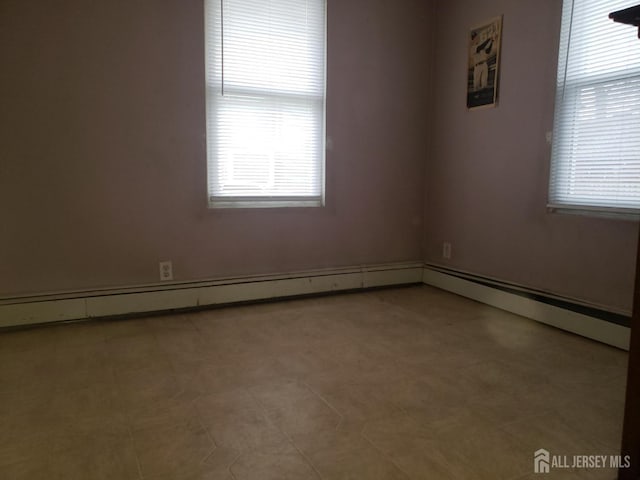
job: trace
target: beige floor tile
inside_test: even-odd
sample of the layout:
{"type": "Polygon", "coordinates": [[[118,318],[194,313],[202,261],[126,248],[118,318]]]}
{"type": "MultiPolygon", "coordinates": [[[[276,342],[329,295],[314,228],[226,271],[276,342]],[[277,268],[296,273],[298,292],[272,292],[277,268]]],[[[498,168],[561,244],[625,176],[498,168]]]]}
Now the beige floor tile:
{"type": "Polygon", "coordinates": [[[166,327],[155,331],[155,336],[160,350],[175,370],[183,370],[196,368],[205,361],[216,358],[211,355],[210,347],[199,333],[193,327],[182,329],[176,328],[170,329],[166,327]]]}
{"type": "Polygon", "coordinates": [[[235,462],[231,465],[230,470],[236,480],[319,480],[320,476],[307,461],[292,445],[285,441],[281,444],[264,446],[255,450],[245,452],[239,456],[235,462]]]}
{"type": "Polygon", "coordinates": [[[408,479],[409,477],[357,432],[351,431],[323,431],[323,432],[292,435],[293,442],[308,459],[324,479],[358,479],[383,480],[408,479]]]}
{"type": "Polygon", "coordinates": [[[208,430],[217,447],[223,448],[239,452],[254,450],[262,446],[280,444],[287,439],[268,418],[264,408],[244,389],[232,390],[198,398],[195,403],[198,412],[202,423],[208,430]]]}
{"type": "Polygon", "coordinates": [[[602,446],[605,453],[609,453],[614,454],[618,452],[622,436],[622,428],[624,413],[622,408],[617,408],[614,404],[609,407],[594,404],[587,399],[582,403],[574,403],[566,408],[556,411],[564,420],[581,438],[595,442],[602,446]]]}
{"type": "Polygon", "coordinates": [[[6,465],[0,465],[0,477],[4,480],[47,480],[51,478],[48,467],[48,457],[45,455],[40,457],[36,457],[17,463],[6,465]]]}
{"type": "Polygon", "coordinates": [[[208,457],[207,457],[202,465],[202,472],[205,472],[215,478],[226,478],[226,476],[232,476],[231,471],[231,467],[244,452],[227,448],[223,446],[217,446],[208,457]]]}
{"type": "Polygon", "coordinates": [[[542,474],[537,474],[535,473],[527,475],[514,480],[540,480],[541,477],[550,480],[618,480],[617,471],[614,469],[594,469],[592,470],[572,471],[556,470],[552,470],[548,473],[542,474]]]}
{"type": "Polygon", "coordinates": [[[3,426],[0,432],[0,465],[4,465],[27,462],[31,461],[35,458],[46,457],[52,449],[52,442],[51,437],[55,431],[55,429],[50,422],[35,418],[31,416],[18,416],[12,418],[11,422],[3,421],[3,426]]]}
{"type": "Polygon", "coordinates": [[[119,319],[112,319],[98,320],[98,322],[104,331],[105,339],[106,341],[140,335],[147,336],[150,331],[150,323],[154,317],[143,317],[141,318],[119,319]]]}
{"type": "Polygon", "coordinates": [[[108,361],[116,373],[155,367],[159,365],[168,363],[168,358],[160,348],[155,337],[150,333],[126,336],[120,336],[106,340],[108,361]]]}
{"type": "Polygon", "coordinates": [[[145,480],[235,480],[229,470],[219,471],[209,469],[205,467],[201,467],[193,470],[194,471],[184,471],[177,474],[170,474],[151,477],[145,477],[145,480]]]}
{"type": "Polygon", "coordinates": [[[383,290],[373,293],[382,301],[428,318],[431,324],[436,327],[463,324],[476,315],[481,304],[471,300],[440,290],[428,287],[414,287],[383,290]]]}
{"type": "Polygon", "coordinates": [[[581,339],[577,341],[572,339],[573,347],[569,348],[548,348],[540,352],[536,361],[536,366],[544,372],[549,381],[560,386],[570,387],[582,385],[589,385],[609,382],[614,378],[626,375],[626,354],[612,347],[607,347],[603,349],[601,345],[586,339],[581,339]],[[589,348],[593,348],[593,352],[589,353],[589,348]]]}
{"type": "Polygon", "coordinates": [[[0,404],[2,407],[0,410],[0,428],[5,418],[10,417],[23,416],[27,418],[30,416],[35,420],[39,420],[46,412],[56,392],[55,382],[48,376],[39,382],[39,376],[34,375],[19,382],[10,382],[6,381],[0,382],[0,404]]]}
{"type": "Polygon", "coordinates": [[[342,367],[336,355],[323,349],[296,345],[297,346],[282,348],[279,352],[275,352],[272,357],[275,360],[274,369],[282,378],[287,378],[304,382],[310,378],[326,375],[332,376],[339,375],[342,371],[342,367]]]}
{"type": "Polygon", "coordinates": [[[563,396],[561,391],[548,384],[542,384],[528,391],[505,393],[479,393],[471,398],[468,409],[478,416],[497,426],[508,424],[529,417],[546,415],[558,410],[567,409],[569,400],[563,396]]]}
{"type": "Polygon", "coordinates": [[[335,374],[340,375],[339,379],[362,383],[376,383],[381,384],[390,383],[394,383],[406,378],[406,372],[399,369],[393,356],[389,355],[385,349],[379,348],[373,343],[365,344],[353,343],[349,345],[344,345],[339,348],[332,349],[333,355],[340,359],[341,369],[335,374]]]}
{"type": "Polygon", "coordinates": [[[96,385],[115,386],[114,373],[110,363],[109,353],[104,342],[95,343],[85,343],[70,347],[58,348],[53,358],[51,375],[55,378],[55,389],[59,391],[68,392],[96,385]]]}
{"type": "Polygon", "coordinates": [[[275,357],[245,354],[200,362],[200,366],[195,366],[190,369],[180,368],[177,374],[185,389],[190,395],[207,395],[213,393],[218,393],[236,389],[249,388],[259,385],[293,379],[293,377],[283,376],[283,367],[275,357]]]}
{"type": "Polygon", "coordinates": [[[107,338],[107,331],[104,327],[104,322],[76,322],[62,325],[56,325],[55,329],[56,337],[56,349],[63,349],[86,346],[93,346],[104,343],[107,338]]]}
{"type": "Polygon", "coordinates": [[[190,319],[193,314],[171,313],[170,313],[146,317],[146,322],[150,328],[156,335],[169,334],[176,334],[194,332],[198,333],[190,319]]]}
{"type": "MultiPolygon", "coordinates": [[[[251,320],[252,314],[245,318],[232,311],[232,309],[223,309],[216,312],[215,321],[201,320],[208,317],[202,317],[198,320],[193,322],[198,333],[199,332],[206,346],[210,351],[214,351],[218,358],[224,361],[229,358],[245,355],[263,355],[267,353],[267,350],[260,333],[250,329],[247,324],[251,320]],[[223,314],[228,314],[230,318],[218,318],[223,314]]],[[[249,307],[240,307],[244,309],[249,307]]]]}
{"type": "Polygon", "coordinates": [[[12,350],[8,345],[6,350],[0,350],[0,391],[0,395],[15,396],[11,393],[24,389],[46,389],[53,391],[57,383],[54,365],[55,349],[45,347],[42,351],[38,350],[12,350]]]}
{"type": "Polygon", "coordinates": [[[134,443],[141,472],[143,477],[151,477],[163,475],[171,475],[179,477],[199,469],[205,464],[206,460],[216,448],[205,429],[196,422],[192,422],[178,425],[151,427],[133,432],[134,443]]]}
{"type": "Polygon", "coordinates": [[[59,336],[59,328],[66,328],[67,326],[47,326],[28,328],[23,330],[7,331],[0,332],[0,359],[5,354],[15,354],[21,352],[28,352],[33,353],[36,351],[42,354],[48,354],[55,350],[59,336]]]}
{"type": "Polygon", "coordinates": [[[116,478],[124,480],[139,480],[139,472],[135,454],[130,440],[118,444],[109,446],[89,444],[81,448],[59,452],[52,454],[49,458],[48,466],[49,478],[53,480],[112,480],[116,478]]]}
{"type": "Polygon", "coordinates": [[[473,405],[480,392],[476,391],[457,374],[453,375],[443,364],[427,366],[420,376],[406,380],[389,392],[395,405],[404,412],[420,414],[424,418],[435,420],[449,417],[469,408],[473,405]]]}
{"type": "Polygon", "coordinates": [[[482,394],[516,394],[538,389],[548,383],[548,378],[543,372],[528,365],[520,363],[503,361],[499,359],[492,359],[465,367],[458,372],[457,378],[460,383],[464,383],[466,389],[482,394]]]}
{"type": "MultiPolygon", "coordinates": [[[[101,479],[188,480],[236,480],[247,478],[397,479],[533,480],[533,452],[540,447],[561,454],[615,454],[619,448],[626,378],[627,353],[433,288],[420,286],[208,310],[119,321],[76,323],[0,334],[0,479],[101,479]]],[[[598,480],[613,478],[611,470],[553,471],[547,478],[598,480]]]]}
{"type": "Polygon", "coordinates": [[[476,317],[459,333],[475,341],[491,345],[496,353],[500,351],[503,356],[513,353],[519,356],[526,354],[534,354],[547,347],[554,334],[555,329],[525,318],[485,305],[481,305],[477,307],[476,317]]]}
{"type": "Polygon", "coordinates": [[[309,433],[335,429],[340,422],[341,418],[339,414],[310,389],[306,385],[296,382],[277,383],[266,384],[250,389],[251,393],[265,409],[268,418],[283,431],[290,435],[301,433],[309,433]]]}
{"type": "Polygon", "coordinates": [[[42,386],[36,383],[18,388],[8,388],[0,390],[0,465],[23,462],[48,453],[53,448],[51,439],[56,430],[55,416],[50,407],[53,396],[53,391],[48,385],[42,386]]]}
{"type": "Polygon", "coordinates": [[[120,407],[120,412],[126,416],[128,423],[132,429],[145,428],[156,425],[181,424],[197,415],[192,405],[196,395],[186,387],[184,381],[171,370],[167,363],[148,368],[122,372],[116,375],[116,381],[118,389],[118,400],[120,407]]]}
{"type": "Polygon", "coordinates": [[[357,383],[336,381],[335,379],[325,377],[324,380],[308,384],[310,388],[339,414],[341,418],[338,428],[343,429],[353,429],[360,431],[362,427],[367,421],[391,415],[400,410],[390,393],[399,388],[396,384],[357,383]]]}
{"type": "Polygon", "coordinates": [[[524,460],[519,456],[522,446],[506,433],[497,429],[489,422],[477,416],[470,410],[440,421],[434,421],[430,418],[424,420],[418,415],[403,415],[369,423],[362,434],[375,446],[384,453],[413,478],[424,479],[454,479],[458,478],[488,480],[509,479],[527,472],[530,464],[529,457],[524,460]]]}
{"type": "Polygon", "coordinates": [[[524,418],[518,421],[498,427],[499,429],[507,433],[523,446],[522,455],[531,457],[536,450],[543,448],[556,455],[601,455],[618,454],[619,446],[606,447],[598,437],[587,437],[576,431],[570,421],[567,421],[566,417],[569,410],[551,412],[540,416],[524,418]]]}
{"type": "Polygon", "coordinates": [[[50,411],[55,429],[50,435],[50,441],[54,452],[81,448],[89,444],[111,446],[119,443],[129,437],[126,417],[121,409],[117,390],[114,385],[95,384],[85,388],[67,392],[63,391],[57,391],[50,405],[50,411]]]}
{"type": "Polygon", "coordinates": [[[177,370],[176,375],[179,381],[183,386],[186,393],[194,398],[215,393],[219,393],[231,390],[245,388],[248,386],[246,381],[233,375],[233,371],[217,361],[202,363],[198,366],[187,369],[182,368],[177,370]]]}
{"type": "Polygon", "coordinates": [[[56,429],[49,437],[50,444],[54,455],[63,451],[74,450],[85,448],[94,448],[96,452],[123,444],[130,439],[130,433],[127,427],[120,418],[115,418],[111,415],[101,419],[77,421],[69,420],[64,423],[59,423],[56,429]]]}

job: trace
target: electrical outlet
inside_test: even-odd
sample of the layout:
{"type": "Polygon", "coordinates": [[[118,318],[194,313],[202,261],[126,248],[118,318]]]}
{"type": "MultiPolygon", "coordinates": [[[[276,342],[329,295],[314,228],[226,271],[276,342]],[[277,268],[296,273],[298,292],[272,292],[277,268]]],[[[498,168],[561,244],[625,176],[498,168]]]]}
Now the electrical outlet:
{"type": "Polygon", "coordinates": [[[160,279],[162,281],[168,281],[173,280],[172,262],[170,261],[164,261],[159,263],[160,279]]]}
{"type": "Polygon", "coordinates": [[[447,260],[451,259],[452,248],[451,243],[447,242],[443,242],[442,257],[447,260]]]}

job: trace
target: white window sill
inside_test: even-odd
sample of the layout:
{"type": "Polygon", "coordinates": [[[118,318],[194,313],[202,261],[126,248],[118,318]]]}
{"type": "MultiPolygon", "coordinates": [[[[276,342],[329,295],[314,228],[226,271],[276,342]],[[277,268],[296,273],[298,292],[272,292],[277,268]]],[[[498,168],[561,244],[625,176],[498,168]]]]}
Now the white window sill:
{"type": "Polygon", "coordinates": [[[628,221],[636,221],[640,220],[640,211],[633,209],[626,209],[607,207],[595,207],[568,205],[547,204],[547,212],[554,214],[565,214],[614,219],[628,221]]]}
{"type": "Polygon", "coordinates": [[[324,206],[324,202],[322,198],[301,199],[279,199],[275,198],[255,199],[238,199],[232,198],[226,199],[216,198],[210,199],[208,205],[210,209],[226,209],[243,208],[247,209],[266,208],[316,207],[320,207],[324,206]]]}

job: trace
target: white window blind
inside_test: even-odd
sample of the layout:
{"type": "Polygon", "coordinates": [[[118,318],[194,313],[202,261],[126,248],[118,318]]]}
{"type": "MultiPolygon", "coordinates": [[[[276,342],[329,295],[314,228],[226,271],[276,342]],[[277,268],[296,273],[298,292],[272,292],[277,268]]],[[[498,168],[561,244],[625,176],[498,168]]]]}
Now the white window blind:
{"type": "Polygon", "coordinates": [[[558,71],[556,106],[550,178],[550,207],[622,213],[637,213],[640,208],[640,41],[634,28],[614,22],[608,18],[608,13],[633,6],[639,0],[564,0],[558,71]]]}
{"type": "Polygon", "coordinates": [[[325,0],[205,0],[206,36],[207,140],[209,205],[215,207],[316,206],[323,204],[324,187],[325,33],[325,0]]]}

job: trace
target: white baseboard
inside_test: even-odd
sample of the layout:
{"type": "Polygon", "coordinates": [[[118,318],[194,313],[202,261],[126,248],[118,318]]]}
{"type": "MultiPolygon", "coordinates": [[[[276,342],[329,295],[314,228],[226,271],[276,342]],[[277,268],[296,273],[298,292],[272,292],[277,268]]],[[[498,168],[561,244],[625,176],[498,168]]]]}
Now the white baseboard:
{"type": "Polygon", "coordinates": [[[416,283],[422,283],[423,267],[422,263],[401,263],[321,270],[276,275],[247,277],[194,282],[168,283],[93,291],[69,292],[36,296],[4,299],[0,300],[0,327],[7,327],[140,313],[165,311],[286,297],[416,283]]]}
{"type": "Polygon", "coordinates": [[[629,328],[586,315],[561,308],[485,285],[425,267],[423,277],[424,283],[480,302],[504,310],[607,344],[629,351],[630,330],[629,328]]]}
{"type": "Polygon", "coordinates": [[[629,346],[630,329],[619,325],[561,308],[425,267],[420,263],[402,263],[321,270],[276,275],[244,277],[196,282],[167,283],[93,291],[69,292],[28,297],[0,299],[0,328],[44,323],[193,308],[252,301],[416,283],[425,283],[492,306],[626,350],[629,346]]]}

